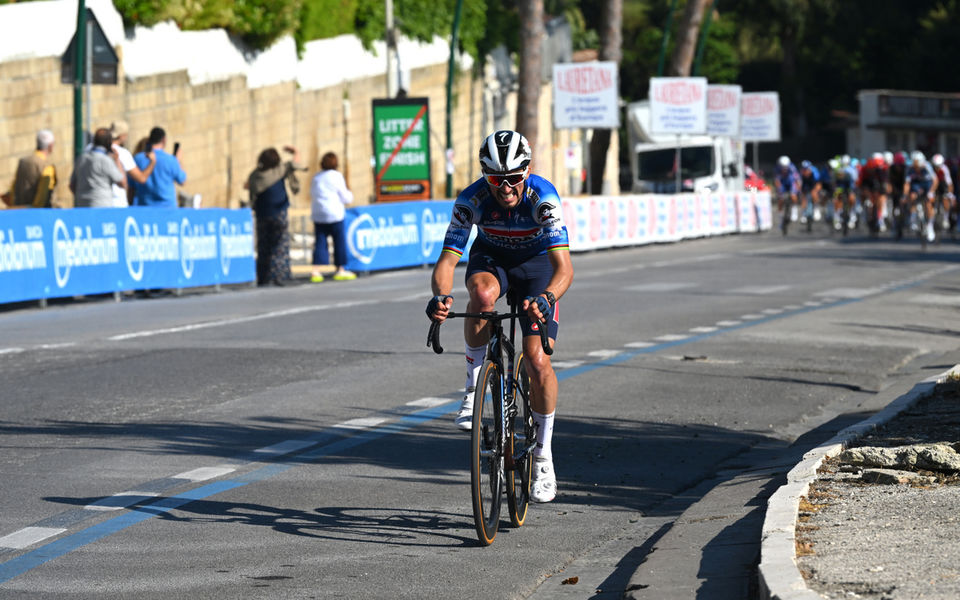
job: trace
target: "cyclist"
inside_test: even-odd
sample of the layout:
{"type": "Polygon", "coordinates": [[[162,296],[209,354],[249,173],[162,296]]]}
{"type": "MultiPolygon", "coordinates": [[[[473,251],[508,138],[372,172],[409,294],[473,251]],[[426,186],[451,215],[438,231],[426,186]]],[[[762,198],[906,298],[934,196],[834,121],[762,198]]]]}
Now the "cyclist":
{"type": "Polygon", "coordinates": [[[834,227],[838,230],[842,228],[844,215],[848,220],[848,227],[852,228],[855,222],[853,210],[855,202],[855,186],[856,180],[855,171],[851,171],[849,156],[839,157],[830,160],[830,166],[833,170],[835,190],[834,201],[834,227]]]}
{"type": "MultiPolygon", "coordinates": [[[[520,323],[523,334],[523,350],[532,392],[531,407],[537,431],[537,441],[531,497],[535,502],[549,502],[556,496],[556,481],[552,457],[551,443],[558,388],[558,382],[549,357],[542,350],[538,327],[548,327],[551,346],[555,342],[559,328],[557,300],[567,291],[573,276],[567,231],[563,221],[560,200],[554,186],[547,180],[530,172],[532,153],[526,138],[516,131],[500,130],[488,136],[481,145],[479,156],[483,176],[464,189],[456,199],[441,254],[432,274],[433,298],[428,302],[427,315],[433,320],[443,323],[453,303],[452,292],[455,268],[464,251],[473,226],[477,226],[477,237],[471,249],[465,275],[468,294],[467,312],[493,311],[496,300],[511,288],[522,301],[520,323]]],[[[454,423],[461,429],[468,430],[472,427],[473,395],[489,337],[486,320],[464,319],[467,372],[465,395],[454,423]]]]}
{"type": "Polygon", "coordinates": [[[872,231],[885,231],[884,214],[886,199],[886,191],[888,184],[887,166],[882,153],[876,151],[863,166],[859,175],[858,186],[863,191],[864,200],[869,200],[870,212],[867,217],[867,222],[872,231]]]}
{"type": "Polygon", "coordinates": [[[787,226],[790,221],[796,220],[797,202],[800,185],[800,175],[788,156],[780,156],[778,160],[778,166],[774,181],[778,202],[778,209],[783,211],[783,217],[781,229],[785,235],[787,226]]]}
{"type": "Polygon", "coordinates": [[[895,153],[888,171],[888,179],[889,183],[891,200],[893,207],[893,212],[896,223],[895,231],[897,239],[902,238],[902,228],[906,215],[905,211],[906,207],[903,201],[907,167],[906,162],[907,157],[905,152],[900,151],[895,153]]]}
{"type": "MultiPolygon", "coordinates": [[[[933,169],[938,181],[938,185],[935,191],[935,202],[938,197],[942,204],[942,220],[941,227],[945,230],[951,230],[950,216],[954,195],[954,188],[949,168],[945,163],[943,156],[940,153],[932,155],[931,160],[933,169]]],[[[934,209],[937,207],[934,203],[934,209]]]]}
{"type": "Polygon", "coordinates": [[[819,220],[819,208],[820,194],[822,187],[820,172],[808,159],[801,162],[800,177],[800,184],[803,206],[801,222],[805,223],[809,223],[815,220],[819,220]]]}
{"type": "Polygon", "coordinates": [[[911,157],[911,165],[907,171],[904,189],[904,195],[909,198],[910,206],[915,208],[922,206],[926,216],[926,236],[928,241],[932,242],[936,239],[932,220],[934,191],[938,183],[936,175],[921,151],[915,151],[911,157]],[[921,204],[921,199],[926,200],[921,204]]]}

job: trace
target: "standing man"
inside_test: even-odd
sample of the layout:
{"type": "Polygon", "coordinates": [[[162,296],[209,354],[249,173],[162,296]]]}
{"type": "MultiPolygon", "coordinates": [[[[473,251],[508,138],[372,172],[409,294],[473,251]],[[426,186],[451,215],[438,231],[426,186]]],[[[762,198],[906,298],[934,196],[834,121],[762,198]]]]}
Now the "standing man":
{"type": "MultiPolygon", "coordinates": [[[[140,184],[145,184],[156,165],[155,153],[151,151],[147,152],[149,163],[142,171],[137,165],[131,152],[125,147],[129,134],[129,126],[126,121],[120,120],[111,123],[110,131],[113,139],[112,147],[119,159],[127,178],[140,184]]],[[[120,186],[114,184],[113,189],[115,207],[129,207],[133,185],[120,186]]]]}
{"type": "Polygon", "coordinates": [[[186,180],[186,174],[181,166],[178,154],[170,154],[165,151],[166,143],[166,132],[161,127],[154,127],[150,132],[145,151],[136,154],[134,158],[137,166],[141,171],[145,171],[150,165],[151,161],[148,155],[151,151],[155,156],[155,165],[144,183],[134,182],[134,206],[140,206],[178,208],[177,195],[175,184],[183,185],[186,180]]]}
{"type": "MultiPolygon", "coordinates": [[[[463,253],[473,226],[478,230],[466,271],[466,285],[469,295],[467,312],[492,311],[497,300],[512,288],[518,298],[525,298],[520,307],[526,314],[519,319],[523,337],[523,351],[532,391],[531,404],[537,435],[531,497],[536,502],[551,502],[556,496],[556,479],[553,464],[551,444],[558,389],[558,381],[550,360],[541,347],[538,327],[547,327],[552,348],[559,329],[557,302],[572,282],[573,274],[567,231],[562,219],[561,204],[555,187],[546,179],[530,173],[532,154],[527,139],[516,131],[500,130],[485,138],[479,153],[483,177],[468,186],[456,199],[441,254],[432,275],[432,298],[428,304],[427,314],[433,321],[444,322],[453,304],[452,290],[455,268],[463,253]]],[[[466,392],[454,424],[461,429],[470,430],[476,381],[483,360],[490,333],[486,320],[465,319],[464,328],[467,367],[466,392]]]]}
{"type": "Polygon", "coordinates": [[[109,129],[101,128],[95,132],[92,147],[78,158],[68,184],[75,197],[74,206],[78,208],[109,208],[115,206],[113,186],[121,186],[125,192],[127,185],[127,180],[118,156],[112,147],[112,136],[109,129]]]}
{"type": "Polygon", "coordinates": [[[47,129],[38,131],[36,138],[36,151],[32,154],[20,159],[15,176],[13,192],[13,208],[47,208],[51,206],[52,193],[57,182],[56,170],[51,160],[55,138],[53,132],[47,129]]]}

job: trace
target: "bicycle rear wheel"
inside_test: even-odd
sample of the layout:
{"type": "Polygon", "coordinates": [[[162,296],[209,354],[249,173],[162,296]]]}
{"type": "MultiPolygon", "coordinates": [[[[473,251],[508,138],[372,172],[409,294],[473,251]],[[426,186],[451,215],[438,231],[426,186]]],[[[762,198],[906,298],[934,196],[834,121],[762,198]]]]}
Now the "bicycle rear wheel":
{"type": "Polygon", "coordinates": [[[503,470],[504,458],[500,443],[502,439],[502,378],[496,363],[486,360],[480,372],[475,393],[471,438],[471,492],[475,527],[480,543],[485,546],[491,544],[496,536],[499,527],[500,511],[503,488],[503,470]]]}
{"type": "Polygon", "coordinates": [[[535,433],[529,400],[530,396],[529,378],[526,372],[522,352],[516,361],[515,374],[519,387],[515,394],[518,414],[507,419],[508,433],[508,450],[513,458],[513,468],[506,471],[506,487],[511,523],[515,528],[524,525],[529,505],[533,462],[531,453],[527,452],[529,445],[535,441],[535,433]]]}

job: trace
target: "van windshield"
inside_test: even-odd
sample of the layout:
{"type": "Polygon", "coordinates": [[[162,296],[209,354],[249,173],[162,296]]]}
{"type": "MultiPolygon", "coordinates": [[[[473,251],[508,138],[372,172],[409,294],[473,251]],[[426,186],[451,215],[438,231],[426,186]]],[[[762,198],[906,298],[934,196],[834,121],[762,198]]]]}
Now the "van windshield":
{"type": "MultiPolygon", "coordinates": [[[[661,149],[638,152],[638,178],[643,181],[668,181],[676,178],[675,161],[676,153],[675,149],[661,149]]],[[[713,146],[698,146],[696,147],[685,147],[681,149],[681,177],[685,179],[705,177],[713,174],[715,168],[713,162],[713,146]]]]}

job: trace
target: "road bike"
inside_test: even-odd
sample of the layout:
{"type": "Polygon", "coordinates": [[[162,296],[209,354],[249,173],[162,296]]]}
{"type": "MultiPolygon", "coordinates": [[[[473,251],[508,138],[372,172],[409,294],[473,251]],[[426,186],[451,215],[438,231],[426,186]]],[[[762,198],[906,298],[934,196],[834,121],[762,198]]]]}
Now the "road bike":
{"type": "MultiPolygon", "coordinates": [[[[515,345],[517,318],[521,317],[516,301],[510,301],[510,312],[448,313],[447,318],[476,318],[490,322],[491,332],[484,361],[475,386],[470,448],[471,458],[471,494],[475,528],[481,545],[486,546],[493,542],[499,529],[502,498],[505,489],[507,498],[511,525],[520,528],[526,520],[529,505],[536,436],[531,410],[531,392],[522,349],[519,353],[515,345]],[[503,323],[509,320],[509,335],[505,334],[503,323]]],[[[433,322],[430,327],[427,344],[438,354],[443,352],[439,337],[440,322],[433,322]]],[[[552,354],[546,324],[538,324],[542,348],[547,355],[552,354]]]]}

